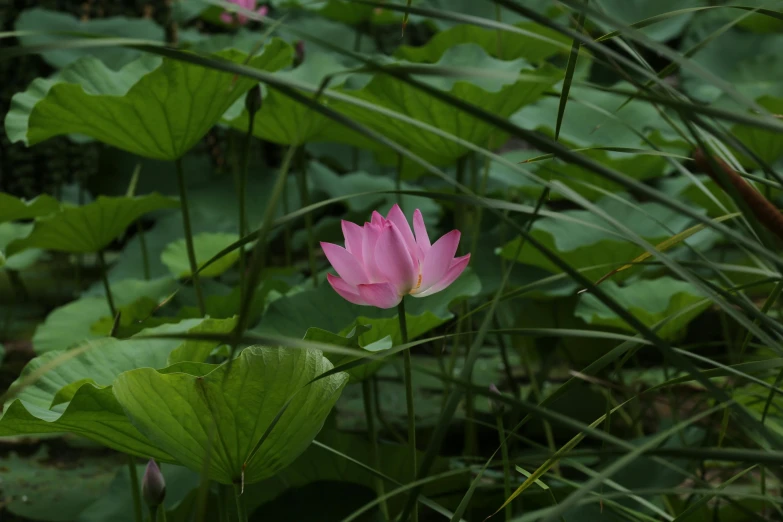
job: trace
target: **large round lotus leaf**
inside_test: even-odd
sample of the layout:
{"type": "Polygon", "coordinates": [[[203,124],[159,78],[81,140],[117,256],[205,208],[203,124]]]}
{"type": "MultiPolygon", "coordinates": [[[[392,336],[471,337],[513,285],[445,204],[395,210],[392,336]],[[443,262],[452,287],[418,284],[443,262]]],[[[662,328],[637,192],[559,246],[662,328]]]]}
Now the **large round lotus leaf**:
{"type": "MultiPolygon", "coordinates": [[[[170,160],[179,158],[201,139],[231,105],[256,83],[252,79],[190,63],[151,56],[143,56],[115,72],[95,58],[86,57],[68,66],[52,79],[36,79],[26,91],[13,96],[11,109],[6,118],[6,130],[11,141],[33,145],[55,136],[66,134],[86,135],[108,144],[148,158],[170,160]]],[[[216,53],[219,58],[269,71],[289,65],[292,55],[292,47],[277,38],[265,45],[262,53],[249,59],[245,53],[231,49],[216,53]]]]}
{"type": "Polygon", "coordinates": [[[225,484],[245,482],[252,483],[271,476],[288,465],[305,450],[320,430],[326,417],[349,379],[343,372],[309,383],[312,379],[333,368],[332,363],[318,350],[296,350],[255,346],[248,348],[230,365],[224,364],[204,376],[195,376],[184,373],[163,374],[151,368],[143,368],[124,373],[113,383],[114,394],[135,427],[159,448],[175,457],[182,464],[196,471],[206,470],[209,478],[225,484]],[[256,451],[256,447],[280,411],[288,402],[288,407],[256,451]]]}

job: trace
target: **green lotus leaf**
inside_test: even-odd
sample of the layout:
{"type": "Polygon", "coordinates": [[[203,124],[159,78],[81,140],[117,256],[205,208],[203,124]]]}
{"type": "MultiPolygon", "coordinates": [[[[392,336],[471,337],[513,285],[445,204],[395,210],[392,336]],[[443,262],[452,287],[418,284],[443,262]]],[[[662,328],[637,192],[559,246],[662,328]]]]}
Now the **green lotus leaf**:
{"type": "MultiPolygon", "coordinates": [[[[639,280],[622,287],[612,281],[608,281],[602,284],[602,289],[625,309],[648,327],[652,327],[663,321],[668,320],[657,331],[658,335],[667,339],[675,338],[694,319],[712,304],[694,286],[689,283],[668,277],[662,277],[654,280],[639,280]]],[[[632,332],[636,331],[593,295],[586,293],[581,295],[574,314],[592,325],[608,326],[632,332]]]]}
{"type": "Polygon", "coordinates": [[[29,201],[23,200],[4,193],[0,193],[0,223],[11,221],[24,220],[36,218],[48,215],[57,212],[60,208],[60,203],[55,199],[47,195],[41,195],[29,201]]]}
{"type": "MultiPolygon", "coordinates": [[[[113,320],[105,295],[87,295],[53,310],[37,328],[33,338],[33,345],[36,353],[67,349],[86,340],[98,339],[109,334],[113,320]],[[95,324],[102,322],[103,329],[96,328],[95,324]]],[[[143,280],[124,280],[110,285],[115,304],[121,310],[142,300],[151,299],[156,301],[170,295],[176,288],[176,282],[169,277],[147,281],[143,280]]]]}
{"type": "MultiPolygon", "coordinates": [[[[238,234],[222,233],[203,233],[193,236],[193,243],[197,265],[205,263],[222,250],[239,239],[238,234]]],[[[190,277],[191,273],[187,251],[186,239],[181,239],[171,243],[166,247],[161,255],[161,260],[175,277],[180,278],[190,277]]],[[[234,250],[218,260],[199,273],[201,277],[209,278],[220,276],[236,263],[240,255],[240,250],[234,250]]]]}
{"type": "MultiPolygon", "coordinates": [[[[592,212],[584,210],[563,211],[559,218],[549,217],[536,221],[531,230],[532,236],[576,269],[580,269],[587,278],[595,279],[629,262],[645,251],[641,247],[625,239],[614,227],[592,212]]],[[[608,214],[641,237],[654,245],[684,230],[691,222],[690,218],[657,203],[625,203],[612,198],[605,198],[596,204],[608,214]]],[[[527,242],[517,258],[518,262],[539,267],[553,273],[561,273],[560,268],[527,242]]],[[[510,260],[518,250],[520,238],[516,238],[502,247],[499,253],[510,260]]],[[[615,280],[627,278],[634,272],[626,269],[613,276],[615,280]]]]}
{"type": "Polygon", "coordinates": [[[70,46],[66,43],[73,37],[59,35],[54,33],[77,33],[163,42],[165,38],[165,30],[151,19],[118,17],[102,18],[94,18],[84,21],[70,14],[40,8],[24,9],[15,21],[15,30],[22,32],[18,37],[23,46],[30,47],[50,44],[51,48],[40,54],[46,62],[57,68],[62,68],[85,56],[93,56],[114,69],[121,67],[140,56],[142,52],[131,48],[116,46],[93,47],[86,49],[70,46]]]}
{"type": "MultiPolygon", "coordinates": [[[[26,387],[4,407],[4,413],[0,420],[0,437],[10,435],[69,432],[79,434],[117,450],[138,455],[157,458],[170,462],[174,461],[173,457],[153,444],[134,428],[115,399],[110,385],[123,372],[143,367],[165,368],[171,353],[178,349],[187,350],[188,342],[176,339],[151,339],[133,338],[125,340],[102,338],[87,342],[71,350],[55,350],[34,358],[25,368],[17,383],[22,382],[35,372],[46,370],[34,383],[26,387]]],[[[181,333],[199,331],[219,332],[224,330],[222,321],[195,319],[183,321],[176,325],[163,328],[161,333],[181,333]]],[[[145,335],[156,334],[157,328],[144,331],[145,335]]],[[[219,343],[212,342],[210,349],[219,343]]]]}
{"type": "Polygon", "coordinates": [[[113,393],[135,426],[158,447],[174,456],[178,462],[195,471],[205,470],[209,478],[225,484],[244,482],[250,484],[271,476],[288,465],[305,450],[319,431],[348,379],[346,374],[336,374],[308,384],[310,380],[332,368],[332,363],[318,350],[296,350],[255,346],[248,348],[230,365],[221,365],[202,377],[180,373],[162,374],[151,368],[143,368],[123,373],[114,383],[113,393]],[[256,446],[274,419],[290,398],[289,405],[267,437],[254,453],[256,446]]]}
{"type": "Polygon", "coordinates": [[[99,196],[94,202],[78,207],[64,207],[59,212],[37,220],[32,232],[28,237],[14,241],[7,246],[10,255],[32,248],[36,248],[75,253],[86,253],[97,252],[103,249],[116,239],[133,223],[143,215],[157,210],[175,208],[179,206],[179,202],[175,199],[156,194],[134,197],[111,197],[99,196]]]}
{"type": "Polygon", "coordinates": [[[558,32],[538,24],[527,22],[521,22],[513,25],[528,34],[523,34],[487,29],[471,25],[458,25],[436,34],[425,45],[418,47],[401,45],[395,52],[396,57],[413,62],[420,62],[437,63],[445,53],[454,46],[469,43],[477,44],[490,55],[503,60],[512,60],[523,58],[531,63],[537,63],[557,53],[569,53],[571,45],[570,40],[558,32]]]}
{"type": "MultiPolygon", "coordinates": [[[[499,72],[504,74],[471,77],[434,75],[416,77],[420,81],[499,117],[509,117],[522,107],[535,101],[562,77],[563,72],[550,66],[534,69],[525,60],[503,61],[492,58],[477,44],[465,44],[450,48],[435,66],[458,70],[465,67],[499,72]]],[[[417,120],[474,144],[487,148],[490,138],[495,146],[504,143],[506,136],[490,124],[395,78],[385,75],[375,75],[363,88],[351,90],[346,87],[339,89],[345,94],[417,120]]],[[[411,151],[437,165],[449,164],[466,153],[467,148],[414,125],[390,118],[381,117],[373,111],[345,102],[339,102],[331,105],[349,117],[377,131],[411,151]]],[[[407,177],[413,177],[422,169],[406,160],[402,165],[407,177]]],[[[380,157],[384,163],[393,163],[397,161],[397,153],[380,157]]],[[[336,141],[345,141],[348,137],[338,135],[331,138],[336,141]]]]}
{"type": "MultiPolygon", "coordinates": [[[[373,328],[369,325],[360,325],[352,328],[346,335],[335,334],[319,328],[309,328],[304,336],[304,340],[329,344],[345,348],[355,349],[358,355],[354,356],[330,353],[324,355],[337,367],[338,366],[368,355],[390,349],[392,345],[391,335],[367,345],[361,345],[360,336],[373,328]]],[[[351,382],[359,382],[369,377],[377,371],[384,361],[375,361],[347,370],[351,382]]]]}
{"type": "MultiPolygon", "coordinates": [[[[6,130],[12,142],[21,141],[30,146],[55,136],[66,134],[86,135],[108,144],[148,158],[167,160],[177,159],[191,149],[221,117],[223,113],[256,82],[247,78],[185,62],[151,56],[144,56],[113,72],[96,58],[83,58],[64,69],[52,79],[36,79],[27,90],[14,96],[11,109],[6,118],[6,130]]],[[[291,62],[292,48],[277,38],[264,45],[263,53],[248,60],[247,54],[234,50],[227,50],[214,54],[219,58],[265,70],[277,70],[291,62]]]]}

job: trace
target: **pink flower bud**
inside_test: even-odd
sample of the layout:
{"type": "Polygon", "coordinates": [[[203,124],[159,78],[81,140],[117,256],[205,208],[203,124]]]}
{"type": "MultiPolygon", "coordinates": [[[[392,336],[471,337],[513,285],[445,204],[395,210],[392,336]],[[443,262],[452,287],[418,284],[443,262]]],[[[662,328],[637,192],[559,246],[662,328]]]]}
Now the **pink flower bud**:
{"type": "Polygon", "coordinates": [[[142,481],[142,497],[147,505],[154,508],[162,504],[165,498],[166,488],[165,480],[159,468],[154,459],[150,459],[147,465],[142,481]]]}

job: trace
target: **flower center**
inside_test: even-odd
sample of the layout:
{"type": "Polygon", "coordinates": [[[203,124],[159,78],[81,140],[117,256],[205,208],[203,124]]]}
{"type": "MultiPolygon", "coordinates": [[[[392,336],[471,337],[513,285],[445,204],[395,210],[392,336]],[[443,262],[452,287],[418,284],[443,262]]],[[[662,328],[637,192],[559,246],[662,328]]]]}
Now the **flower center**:
{"type": "Polygon", "coordinates": [[[412,294],[416,293],[419,288],[421,287],[422,279],[422,275],[423,274],[419,273],[416,285],[413,287],[409,293],[412,294]]]}

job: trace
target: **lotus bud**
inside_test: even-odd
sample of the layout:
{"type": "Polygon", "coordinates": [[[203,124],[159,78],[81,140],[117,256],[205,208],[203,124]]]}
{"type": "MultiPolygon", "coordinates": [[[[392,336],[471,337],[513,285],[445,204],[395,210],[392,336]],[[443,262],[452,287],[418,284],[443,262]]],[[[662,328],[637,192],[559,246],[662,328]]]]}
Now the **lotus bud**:
{"type": "Polygon", "coordinates": [[[245,106],[247,111],[251,117],[255,114],[261,109],[262,103],[262,99],[260,85],[256,84],[255,86],[248,91],[245,101],[245,106]]]}
{"type": "Polygon", "coordinates": [[[142,496],[146,504],[151,508],[155,508],[162,504],[165,498],[166,488],[165,480],[159,468],[154,459],[150,459],[147,465],[142,481],[142,496]]]}

